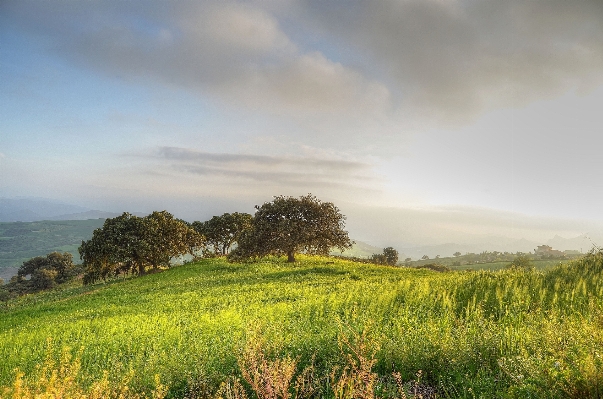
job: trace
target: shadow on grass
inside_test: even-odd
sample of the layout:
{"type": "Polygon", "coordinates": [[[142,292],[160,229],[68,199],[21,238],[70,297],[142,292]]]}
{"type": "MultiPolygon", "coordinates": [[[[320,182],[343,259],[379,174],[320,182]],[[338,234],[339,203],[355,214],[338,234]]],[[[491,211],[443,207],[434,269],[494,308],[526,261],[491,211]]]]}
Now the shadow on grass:
{"type": "Polygon", "coordinates": [[[320,275],[334,276],[341,275],[347,275],[351,272],[340,267],[323,267],[317,266],[310,268],[296,270],[278,271],[280,272],[269,273],[264,275],[264,279],[269,280],[274,280],[289,279],[297,277],[306,277],[313,274],[320,275]]]}

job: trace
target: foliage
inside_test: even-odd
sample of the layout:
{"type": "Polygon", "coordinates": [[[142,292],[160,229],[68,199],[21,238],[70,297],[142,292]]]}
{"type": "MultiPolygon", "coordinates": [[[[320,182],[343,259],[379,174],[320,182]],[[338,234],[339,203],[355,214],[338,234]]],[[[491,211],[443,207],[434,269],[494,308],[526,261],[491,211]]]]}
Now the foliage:
{"type": "Polygon", "coordinates": [[[335,399],[375,399],[375,389],[379,378],[378,374],[373,371],[373,368],[377,362],[375,355],[379,349],[378,344],[368,339],[366,329],[360,334],[355,331],[350,326],[344,325],[345,330],[343,334],[339,334],[338,338],[340,351],[345,356],[346,364],[340,371],[336,366],[330,375],[333,382],[332,389],[335,399]]]}
{"type": "Polygon", "coordinates": [[[36,292],[53,288],[58,284],[66,283],[74,277],[78,270],[74,264],[70,253],[63,253],[53,252],[44,257],[40,256],[25,261],[18,270],[18,274],[12,278],[9,283],[4,288],[5,293],[0,295],[0,299],[6,300],[12,296],[36,292]]]}
{"type": "Polygon", "coordinates": [[[203,246],[204,242],[203,237],[185,222],[174,218],[171,214],[165,211],[153,213],[145,217],[138,217],[125,212],[119,217],[106,219],[103,227],[94,231],[91,239],[83,242],[79,249],[80,254],[87,271],[84,277],[84,284],[92,283],[100,279],[104,280],[109,276],[121,273],[136,273],[140,275],[145,274],[147,268],[169,267],[171,258],[189,253],[193,254],[203,246]]]}
{"type": "Polygon", "coordinates": [[[507,267],[507,268],[511,269],[528,270],[532,270],[534,269],[534,265],[530,257],[529,257],[525,255],[520,255],[515,258],[507,267]]]}
{"type": "Polygon", "coordinates": [[[296,372],[296,360],[289,356],[273,359],[268,358],[266,343],[261,337],[256,335],[249,338],[243,352],[238,356],[238,364],[244,379],[249,385],[256,395],[258,399],[290,399],[291,393],[293,378],[296,372]]]}
{"type": "Polygon", "coordinates": [[[400,381],[420,380],[420,384],[437,389],[438,397],[515,398],[596,398],[603,390],[603,323],[603,254],[595,253],[545,272],[505,270],[499,272],[437,273],[411,268],[387,268],[334,259],[300,255],[296,266],[276,257],[245,265],[233,264],[221,259],[209,259],[172,269],[164,273],[103,284],[62,289],[21,297],[0,306],[0,387],[14,386],[16,366],[28,377],[36,375],[36,365],[43,363],[47,353],[46,338],[52,336],[58,347],[82,347],[79,385],[86,389],[107,372],[108,381],[116,385],[129,370],[135,371],[129,385],[133,392],[152,392],[157,374],[170,389],[167,397],[182,397],[189,381],[207,381],[208,392],[214,393],[231,377],[239,378],[249,398],[252,389],[242,377],[239,361],[251,325],[262,325],[262,335],[274,350],[263,352],[268,363],[287,358],[296,361],[296,375],[311,365],[321,388],[314,397],[333,397],[334,379],[327,380],[336,366],[340,372],[348,365],[347,355],[353,352],[340,350],[340,321],[361,333],[368,324],[367,339],[381,349],[365,359],[376,359],[371,371],[379,375],[374,396],[394,398],[385,394],[383,387],[399,385],[391,376],[396,371],[400,381]]]}
{"type": "MultiPolygon", "coordinates": [[[[73,357],[69,349],[65,348],[60,352],[58,361],[54,357],[54,349],[52,345],[52,340],[48,340],[46,358],[43,365],[32,375],[26,380],[24,373],[17,371],[12,386],[0,390],[0,398],[11,399],[101,399],[105,398],[134,399],[143,399],[148,397],[131,391],[129,385],[133,377],[133,373],[128,373],[118,382],[109,381],[107,372],[102,373],[102,378],[93,382],[88,388],[82,388],[78,381],[81,377],[81,360],[79,356],[73,357]]],[[[149,398],[156,399],[164,398],[168,388],[160,383],[159,377],[156,375],[156,385],[149,398]]]]}
{"type": "Polygon", "coordinates": [[[397,264],[398,260],[398,251],[392,247],[388,247],[383,249],[383,254],[373,254],[371,258],[374,263],[379,264],[389,265],[393,266],[397,264]]]}
{"type": "Polygon", "coordinates": [[[234,244],[238,242],[242,234],[251,228],[252,218],[251,214],[234,212],[233,214],[225,213],[220,216],[213,216],[210,220],[203,222],[196,221],[192,223],[192,227],[206,238],[208,245],[212,246],[214,255],[227,255],[234,244]]]}
{"type": "Polygon", "coordinates": [[[52,252],[69,252],[77,259],[79,255],[77,249],[82,240],[88,240],[92,235],[93,230],[102,226],[103,219],[94,219],[90,220],[22,222],[0,223],[0,277],[7,281],[13,276],[17,274],[17,270],[24,261],[39,256],[44,256],[52,252]]]}
{"type": "Polygon", "coordinates": [[[233,253],[232,259],[248,258],[273,254],[278,255],[286,254],[289,262],[294,262],[296,253],[302,252],[310,254],[328,255],[331,248],[336,247],[342,251],[351,247],[353,243],[344,229],[345,217],[333,203],[321,201],[314,196],[310,194],[298,198],[281,196],[275,197],[273,201],[265,203],[261,206],[256,206],[256,212],[253,219],[252,228],[242,235],[238,247],[233,253]]]}
{"type": "Polygon", "coordinates": [[[427,269],[440,272],[446,272],[451,271],[451,269],[444,265],[440,264],[430,263],[431,264],[420,265],[415,267],[415,268],[420,269],[427,269]]]}
{"type": "Polygon", "coordinates": [[[66,252],[62,254],[58,252],[53,252],[44,257],[35,257],[23,263],[18,272],[18,277],[24,277],[30,274],[33,280],[38,272],[45,270],[54,272],[56,275],[54,279],[59,284],[68,281],[73,275],[74,267],[72,254],[66,252]]]}

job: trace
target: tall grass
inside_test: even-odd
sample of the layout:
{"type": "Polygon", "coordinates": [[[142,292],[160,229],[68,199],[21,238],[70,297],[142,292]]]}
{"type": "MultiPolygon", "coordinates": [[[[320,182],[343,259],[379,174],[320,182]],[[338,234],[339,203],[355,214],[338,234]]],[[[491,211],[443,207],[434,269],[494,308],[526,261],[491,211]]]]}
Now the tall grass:
{"type": "Polygon", "coordinates": [[[439,397],[478,398],[585,398],[603,396],[603,310],[603,255],[596,253],[546,272],[522,271],[436,273],[431,271],[372,266],[318,257],[304,257],[293,266],[279,259],[235,266],[220,259],[207,260],[142,278],[48,293],[9,302],[0,314],[0,386],[14,386],[16,367],[26,375],[35,375],[37,364],[43,364],[47,355],[46,339],[50,336],[57,347],[80,348],[78,386],[90,387],[104,374],[109,381],[117,381],[131,369],[130,390],[151,395],[156,386],[155,374],[169,387],[167,397],[184,397],[194,389],[214,395],[227,380],[232,396],[239,388],[250,394],[254,389],[253,375],[269,375],[277,369],[279,378],[290,374],[288,393],[294,395],[297,376],[310,366],[319,387],[314,386],[314,397],[346,397],[349,389],[336,385],[342,375],[348,383],[356,378],[372,388],[375,395],[387,396],[385,386],[396,386],[396,381],[417,381],[438,391],[439,397]],[[347,336],[362,337],[375,351],[362,354],[365,363],[350,363],[353,355],[342,342],[342,324],[349,330],[347,336]],[[269,353],[248,351],[248,363],[242,363],[241,356],[250,340],[249,325],[261,326],[262,340],[270,349],[269,353]],[[360,377],[359,369],[366,370],[370,362],[370,373],[360,377]]]}

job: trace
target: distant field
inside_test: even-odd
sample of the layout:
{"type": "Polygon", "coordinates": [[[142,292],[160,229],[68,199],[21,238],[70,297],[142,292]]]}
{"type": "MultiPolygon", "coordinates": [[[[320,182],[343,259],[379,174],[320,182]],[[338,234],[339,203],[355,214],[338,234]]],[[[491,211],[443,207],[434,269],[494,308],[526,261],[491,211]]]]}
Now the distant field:
{"type": "Polygon", "coordinates": [[[115,382],[125,370],[133,369],[135,377],[133,388],[148,392],[157,373],[170,387],[169,397],[183,397],[186,388],[199,383],[212,392],[231,375],[241,376],[237,359],[243,346],[259,331],[275,357],[289,356],[299,361],[298,371],[313,362],[322,386],[320,397],[334,397],[328,389],[327,377],[346,360],[338,340],[350,328],[356,331],[366,330],[377,360],[375,370],[386,384],[393,371],[399,371],[406,382],[415,379],[419,372],[422,382],[438,389],[441,397],[468,398],[587,398],[603,391],[603,256],[596,255],[544,273],[515,271],[438,273],[426,270],[377,266],[327,258],[300,256],[300,262],[291,265],[278,258],[250,264],[230,264],[221,259],[205,260],[148,276],[24,297],[0,309],[0,387],[11,383],[16,367],[30,374],[49,354],[55,356],[66,346],[76,353],[81,350],[82,370],[88,378],[99,378],[105,369],[115,382]]]}
{"type": "MultiPolygon", "coordinates": [[[[504,261],[505,262],[500,262],[484,263],[468,265],[456,266],[447,266],[454,270],[478,270],[495,271],[503,269],[508,266],[512,262],[504,261]]],[[[567,262],[568,261],[552,260],[532,260],[534,267],[538,270],[546,270],[567,262]]]]}
{"type": "Polygon", "coordinates": [[[23,261],[36,256],[42,256],[54,251],[67,252],[73,253],[75,263],[79,262],[79,256],[77,249],[83,240],[91,239],[93,230],[103,225],[105,219],[93,219],[78,221],[56,221],[22,222],[0,223],[0,278],[7,280],[14,274],[23,261]]]}

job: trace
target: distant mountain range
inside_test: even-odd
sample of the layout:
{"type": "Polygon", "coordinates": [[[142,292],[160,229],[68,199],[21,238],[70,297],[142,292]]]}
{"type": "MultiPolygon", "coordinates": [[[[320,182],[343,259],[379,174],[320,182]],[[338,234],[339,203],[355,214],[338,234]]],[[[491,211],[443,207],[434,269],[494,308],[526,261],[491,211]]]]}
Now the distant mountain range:
{"type": "Polygon", "coordinates": [[[540,245],[548,245],[557,250],[563,251],[568,250],[576,250],[584,253],[589,251],[594,245],[603,246],[603,242],[599,243],[591,241],[591,238],[586,235],[582,235],[572,238],[567,238],[556,236],[543,242],[539,242],[522,239],[516,240],[505,237],[485,237],[478,242],[471,244],[463,244],[449,243],[437,245],[428,245],[397,249],[415,260],[425,255],[427,255],[432,258],[438,255],[444,257],[448,257],[457,251],[463,254],[470,253],[479,253],[485,251],[494,251],[515,253],[519,251],[527,253],[532,252],[540,245]]]}
{"type": "Polygon", "coordinates": [[[115,213],[93,210],[83,207],[42,198],[0,198],[0,222],[28,222],[46,220],[82,220],[104,218],[114,217],[119,215],[115,213]]]}
{"type": "MultiPolygon", "coordinates": [[[[556,236],[544,242],[539,242],[522,239],[514,239],[506,237],[476,235],[473,239],[460,244],[456,243],[447,243],[434,245],[427,242],[422,246],[405,247],[393,245],[399,252],[400,261],[410,256],[414,261],[426,255],[433,259],[436,255],[447,257],[458,251],[462,253],[479,253],[485,251],[514,252],[533,252],[537,246],[545,244],[562,251],[566,250],[589,251],[594,245],[603,246],[603,239],[592,239],[586,235],[570,238],[556,236]]],[[[76,221],[96,220],[117,217],[118,213],[96,210],[43,198],[0,198],[0,222],[76,221]]],[[[382,252],[383,247],[376,243],[369,244],[365,242],[357,241],[353,248],[344,252],[344,255],[365,258],[369,257],[373,254],[382,252]]],[[[38,255],[33,247],[26,253],[15,256],[6,253],[2,255],[0,250],[0,258],[12,258],[10,262],[6,259],[0,262],[0,269],[9,265],[15,268],[25,256],[29,256],[34,253],[38,255]]],[[[85,229],[80,231],[77,239],[64,243],[60,245],[70,244],[66,250],[76,253],[76,246],[81,242],[82,236],[86,237],[91,234],[93,229],[100,226],[86,224],[89,231],[85,229]]],[[[49,247],[44,246],[39,248],[39,255],[44,255],[49,247]]],[[[139,216],[145,215],[134,213],[139,216]]]]}

